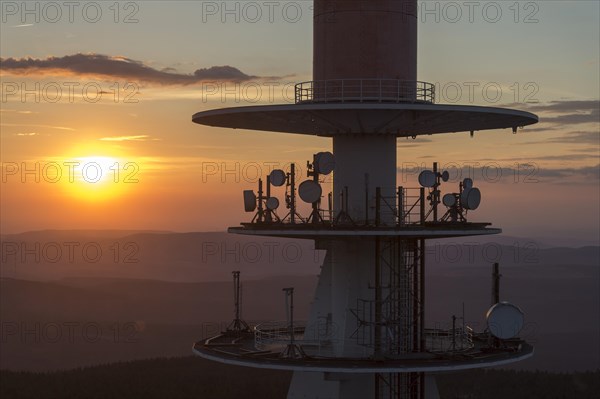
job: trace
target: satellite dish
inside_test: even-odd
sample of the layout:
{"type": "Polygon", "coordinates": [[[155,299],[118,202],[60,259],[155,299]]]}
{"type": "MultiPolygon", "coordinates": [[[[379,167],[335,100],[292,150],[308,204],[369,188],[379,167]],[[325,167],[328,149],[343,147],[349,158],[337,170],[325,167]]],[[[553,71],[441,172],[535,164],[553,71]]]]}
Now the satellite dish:
{"type": "Polygon", "coordinates": [[[244,207],[246,212],[254,212],[257,206],[257,198],[255,193],[251,190],[244,190],[243,194],[244,200],[244,207]]]}
{"type": "Polygon", "coordinates": [[[468,194],[470,190],[471,189],[463,189],[463,190],[460,195],[460,199],[462,207],[466,207],[465,206],[467,203],[468,194]]]}
{"type": "Polygon", "coordinates": [[[443,197],[442,201],[445,206],[450,207],[454,206],[456,203],[456,198],[454,194],[447,194],[443,197]]]}
{"type": "Polygon", "coordinates": [[[310,203],[314,203],[320,200],[322,193],[322,189],[320,185],[316,182],[312,180],[306,180],[300,184],[298,190],[300,198],[305,202],[310,203]]]}
{"type": "Polygon", "coordinates": [[[284,185],[286,181],[286,175],[284,171],[283,170],[275,169],[270,174],[270,183],[274,186],[278,187],[284,185]]]}
{"type": "Polygon", "coordinates": [[[424,187],[434,187],[436,183],[436,177],[435,173],[429,170],[425,170],[420,173],[418,179],[420,185],[424,187]]]}
{"type": "Polygon", "coordinates": [[[329,175],[335,168],[335,159],[333,154],[329,152],[320,152],[315,155],[315,171],[320,174],[325,175],[329,175]]]}
{"type": "Polygon", "coordinates": [[[442,180],[445,182],[447,182],[449,179],[450,175],[448,171],[444,171],[441,176],[442,180]]]}
{"type": "Polygon", "coordinates": [[[469,178],[465,178],[463,181],[463,185],[464,189],[469,189],[473,187],[473,180],[469,178]]]}
{"type": "Polygon", "coordinates": [[[510,339],[516,337],[524,326],[524,313],[518,307],[507,302],[501,302],[492,306],[488,311],[486,315],[487,326],[492,335],[500,339],[510,339]]]}
{"type": "Polygon", "coordinates": [[[481,200],[481,193],[479,189],[477,188],[472,188],[467,191],[466,200],[463,204],[463,208],[470,210],[475,210],[479,207],[481,200]]]}
{"type": "Polygon", "coordinates": [[[267,199],[266,204],[267,209],[272,210],[276,210],[279,206],[280,205],[279,200],[275,197],[271,197],[267,199]]]}

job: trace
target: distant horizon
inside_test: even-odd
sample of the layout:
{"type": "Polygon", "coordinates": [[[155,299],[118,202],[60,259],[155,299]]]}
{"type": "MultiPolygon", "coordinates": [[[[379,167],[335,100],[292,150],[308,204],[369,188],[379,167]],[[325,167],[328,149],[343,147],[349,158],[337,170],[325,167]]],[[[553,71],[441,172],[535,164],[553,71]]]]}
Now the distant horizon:
{"type": "MultiPolygon", "coordinates": [[[[59,229],[50,228],[46,229],[38,229],[15,232],[0,232],[0,236],[15,236],[33,233],[45,233],[60,232],[64,233],[73,232],[106,233],[143,234],[209,234],[213,233],[224,234],[230,234],[233,238],[237,235],[226,230],[209,230],[187,231],[166,230],[144,229],[95,229],[91,228],[87,229],[59,229]]],[[[591,246],[596,247],[600,247],[600,241],[592,239],[586,240],[570,237],[544,236],[539,236],[535,237],[506,234],[504,232],[499,234],[479,236],[480,237],[459,237],[458,240],[493,241],[493,237],[501,237],[504,239],[513,239],[521,241],[534,241],[550,247],[563,247],[572,248],[587,247],[591,246]],[[557,243],[562,241],[566,242],[562,246],[557,243]]],[[[444,240],[449,240],[451,239],[436,239],[442,242],[444,240]]],[[[452,240],[456,241],[457,237],[452,240]]]]}

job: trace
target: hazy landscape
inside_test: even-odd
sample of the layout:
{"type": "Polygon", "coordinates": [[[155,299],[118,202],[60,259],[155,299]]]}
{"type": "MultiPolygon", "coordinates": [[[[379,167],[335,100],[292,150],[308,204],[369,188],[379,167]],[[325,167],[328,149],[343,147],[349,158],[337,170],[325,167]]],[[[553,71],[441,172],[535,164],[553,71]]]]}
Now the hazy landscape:
{"type": "MultiPolygon", "coordinates": [[[[190,356],[192,343],[204,336],[219,332],[231,319],[233,314],[231,270],[241,270],[243,285],[243,317],[250,322],[285,319],[282,287],[295,286],[298,319],[306,318],[323,255],[309,242],[272,238],[257,239],[221,233],[196,233],[180,234],[163,232],[47,231],[3,236],[0,296],[1,345],[0,368],[4,370],[53,371],[115,362],[164,357],[190,356]],[[66,250],[59,259],[49,251],[58,247],[83,248],[87,243],[88,255],[75,251],[71,260],[66,250]],[[128,245],[136,249],[128,259],[114,257],[116,249],[129,250],[128,245]],[[91,254],[96,245],[102,249],[102,257],[91,254]],[[36,246],[40,248],[37,259],[36,246]]],[[[600,272],[598,247],[558,248],[531,241],[501,236],[478,241],[474,239],[432,242],[428,248],[427,325],[449,325],[453,314],[461,318],[464,301],[466,323],[478,329],[484,328],[484,316],[490,304],[491,261],[500,261],[502,277],[500,298],[520,306],[526,314],[526,325],[521,335],[536,346],[535,357],[510,368],[556,372],[594,371],[600,368],[600,272]]]]}

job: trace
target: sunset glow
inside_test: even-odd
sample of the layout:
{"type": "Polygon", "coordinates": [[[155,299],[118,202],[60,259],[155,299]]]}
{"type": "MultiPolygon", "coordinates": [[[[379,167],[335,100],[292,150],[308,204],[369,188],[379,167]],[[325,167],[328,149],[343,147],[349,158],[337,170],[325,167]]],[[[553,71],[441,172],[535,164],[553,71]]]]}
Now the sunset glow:
{"type": "MultiPolygon", "coordinates": [[[[1,127],[2,184],[10,190],[2,190],[2,232],[19,232],[43,227],[64,228],[107,227],[112,216],[118,226],[143,229],[158,228],[181,231],[223,230],[245,218],[239,194],[243,189],[256,189],[258,171],[263,180],[271,167],[295,162],[301,168],[315,152],[331,150],[331,140],[315,136],[261,134],[253,131],[218,129],[192,124],[193,113],[213,108],[293,103],[293,84],[311,79],[312,19],[308,5],[294,24],[281,17],[269,23],[223,23],[217,14],[198,26],[196,17],[203,12],[200,4],[182,2],[173,8],[166,1],[139,4],[136,23],[115,23],[111,17],[93,24],[87,22],[39,24],[10,15],[15,21],[1,24],[2,92],[1,127]],[[166,20],[178,20],[186,29],[169,33],[169,41],[154,28],[166,20]],[[43,176],[43,166],[54,161],[62,167],[60,184],[52,184],[52,168],[43,176]],[[75,211],[80,206],[113,209],[102,218],[75,211]],[[145,39],[130,47],[123,37],[133,33],[145,39]],[[37,162],[41,167],[37,182],[33,171],[37,162]],[[69,165],[73,165],[74,181],[68,180],[69,165]],[[197,203],[213,207],[200,213],[197,203]]],[[[475,178],[485,190],[481,215],[513,235],[540,234],[556,228],[549,218],[531,217],[531,211],[488,207],[495,193],[514,192],[511,201],[531,203],[547,197],[568,207],[572,195],[565,187],[591,194],[579,197],[586,203],[571,210],[560,230],[562,235],[592,241],[599,237],[593,218],[598,200],[599,137],[598,104],[599,97],[598,2],[544,3],[534,16],[529,9],[504,8],[501,20],[494,24],[474,14],[475,22],[423,19],[419,28],[419,79],[436,84],[436,103],[509,107],[539,114],[541,123],[513,134],[505,130],[483,132],[428,136],[398,140],[398,183],[416,185],[416,175],[402,171],[405,166],[431,167],[432,161],[465,171],[474,164],[475,178]],[[496,50],[510,42],[510,56],[496,50]],[[500,170],[501,179],[491,179],[489,173],[500,170]],[[536,23],[523,23],[525,16],[537,19],[536,23]]],[[[539,212],[546,215],[553,211],[542,200],[539,212]]],[[[106,8],[104,16],[115,16],[114,10],[106,8]]],[[[130,14],[121,9],[120,19],[130,14]]]]}
{"type": "Polygon", "coordinates": [[[65,181],[67,189],[75,198],[82,199],[89,201],[102,201],[109,200],[119,195],[123,194],[124,188],[123,182],[131,180],[122,177],[122,173],[123,163],[116,158],[101,156],[89,156],[87,157],[75,158],[75,161],[65,161],[65,164],[73,167],[73,173],[69,180],[65,181]]]}
{"type": "Polygon", "coordinates": [[[427,0],[190,1],[186,0],[41,1],[0,1],[0,398],[291,398],[382,399],[521,398],[592,398],[600,393],[600,0],[431,1],[427,0]]]}

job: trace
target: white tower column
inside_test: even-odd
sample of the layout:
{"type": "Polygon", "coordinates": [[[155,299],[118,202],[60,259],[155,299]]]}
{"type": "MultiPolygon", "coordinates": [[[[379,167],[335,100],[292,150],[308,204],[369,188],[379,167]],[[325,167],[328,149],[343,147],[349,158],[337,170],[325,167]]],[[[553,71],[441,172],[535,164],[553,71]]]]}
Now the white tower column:
{"type": "MultiPolygon", "coordinates": [[[[368,217],[372,224],[375,218],[375,198],[376,188],[381,187],[383,197],[393,197],[396,191],[396,137],[392,135],[384,135],[376,136],[365,134],[363,135],[342,135],[333,137],[333,150],[337,165],[334,175],[333,191],[334,195],[334,216],[338,214],[345,206],[342,202],[347,200],[339,194],[344,193],[347,186],[348,195],[347,201],[348,207],[347,212],[354,222],[363,225],[368,217]]],[[[394,223],[391,212],[383,212],[388,220],[383,221],[390,225],[394,223]]]]}

